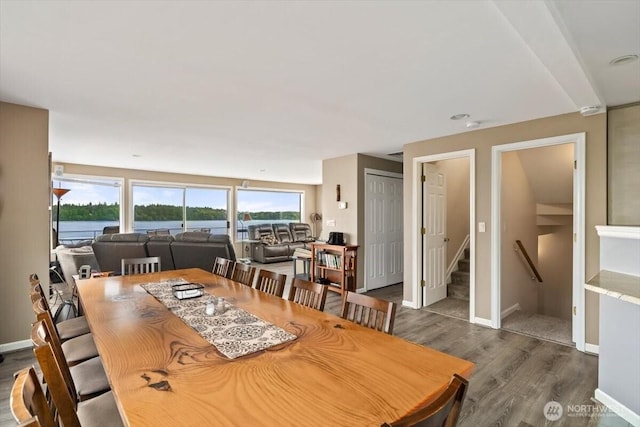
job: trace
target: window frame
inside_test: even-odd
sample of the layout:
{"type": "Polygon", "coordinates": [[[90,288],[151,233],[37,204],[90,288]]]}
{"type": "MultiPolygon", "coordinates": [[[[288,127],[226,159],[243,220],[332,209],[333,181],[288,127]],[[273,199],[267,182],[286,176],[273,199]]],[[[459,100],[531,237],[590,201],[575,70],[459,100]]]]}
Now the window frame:
{"type": "Polygon", "coordinates": [[[303,222],[303,218],[305,217],[305,203],[306,191],[297,189],[286,189],[270,187],[251,187],[235,186],[235,194],[234,215],[231,221],[232,227],[233,228],[232,235],[236,243],[241,242],[248,239],[243,239],[238,236],[237,222],[238,222],[237,218],[241,211],[238,209],[239,192],[244,191],[276,192],[279,193],[296,193],[300,195],[300,217],[299,222],[303,222]]]}
{"type": "MultiPolygon", "coordinates": [[[[124,193],[125,181],[123,177],[119,177],[96,175],[65,173],[61,175],[55,175],[52,172],[50,182],[51,189],[55,188],[54,181],[58,181],[62,183],[67,182],[72,182],[99,185],[110,186],[118,188],[118,202],[119,206],[118,213],[119,218],[118,223],[120,230],[123,230],[123,226],[125,219],[125,198],[124,193]],[[115,185],[110,185],[106,183],[102,183],[99,181],[113,181],[115,185]]],[[[55,220],[53,214],[53,207],[58,201],[50,190],[50,213],[49,217],[50,221],[50,229],[53,230],[55,220]]]]}
{"type": "MultiPolygon", "coordinates": [[[[179,189],[183,190],[182,199],[183,223],[182,231],[185,231],[187,222],[186,213],[186,190],[190,188],[199,189],[221,190],[226,191],[227,195],[226,199],[227,209],[227,222],[231,221],[230,215],[232,208],[232,186],[177,182],[148,180],[131,179],[128,183],[128,193],[127,220],[126,229],[133,233],[134,227],[134,211],[133,190],[135,186],[179,189]]],[[[228,227],[226,234],[230,235],[232,227],[228,227]]]]}

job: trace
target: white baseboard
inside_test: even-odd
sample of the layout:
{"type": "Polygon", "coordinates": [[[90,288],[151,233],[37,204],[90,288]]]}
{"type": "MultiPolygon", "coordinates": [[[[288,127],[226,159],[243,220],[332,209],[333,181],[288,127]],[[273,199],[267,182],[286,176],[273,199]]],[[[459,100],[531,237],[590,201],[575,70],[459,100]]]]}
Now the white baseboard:
{"type": "Polygon", "coordinates": [[[506,309],[501,312],[501,319],[503,319],[509,315],[516,311],[521,310],[521,306],[517,303],[512,306],[506,309]]]}
{"type": "Polygon", "coordinates": [[[487,327],[492,328],[492,323],[490,319],[481,318],[479,317],[475,317],[472,322],[472,323],[487,327]]]}
{"type": "Polygon", "coordinates": [[[0,353],[5,353],[32,347],[32,342],[29,338],[28,340],[25,340],[8,343],[4,344],[0,344],[0,353]]]}
{"type": "Polygon", "coordinates": [[[414,309],[418,309],[419,308],[415,302],[411,301],[403,300],[402,302],[402,306],[414,309]]]}
{"type": "Polygon", "coordinates": [[[599,355],[599,345],[592,344],[588,343],[585,343],[585,352],[597,355],[599,355]]]}
{"type": "Polygon", "coordinates": [[[594,397],[603,404],[608,407],[611,411],[615,413],[624,419],[632,425],[636,427],[640,427],[640,415],[628,408],[609,395],[598,388],[595,391],[594,397]]]}

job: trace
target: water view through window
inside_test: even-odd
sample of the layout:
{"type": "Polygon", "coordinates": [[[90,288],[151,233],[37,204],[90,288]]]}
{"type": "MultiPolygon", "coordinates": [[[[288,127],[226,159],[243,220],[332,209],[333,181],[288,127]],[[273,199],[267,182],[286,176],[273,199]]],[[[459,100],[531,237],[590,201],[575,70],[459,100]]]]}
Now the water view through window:
{"type": "Polygon", "coordinates": [[[281,223],[300,222],[302,201],[302,193],[297,192],[237,189],[237,209],[238,215],[237,222],[237,240],[244,240],[248,238],[248,227],[251,225],[281,223]]]}
{"type": "Polygon", "coordinates": [[[176,234],[183,231],[203,231],[215,234],[227,234],[227,208],[228,190],[211,188],[173,187],[134,185],[133,190],[134,221],[133,226],[135,232],[154,234],[176,234]]]}
{"type": "MultiPolygon", "coordinates": [[[[98,235],[102,234],[104,227],[120,225],[120,212],[121,186],[119,181],[112,179],[57,179],[52,181],[53,188],[63,188],[71,190],[60,198],[59,237],[59,244],[71,244],[94,239],[98,235]]],[[[57,198],[52,195],[52,225],[55,230],[57,214],[57,198]]]]}

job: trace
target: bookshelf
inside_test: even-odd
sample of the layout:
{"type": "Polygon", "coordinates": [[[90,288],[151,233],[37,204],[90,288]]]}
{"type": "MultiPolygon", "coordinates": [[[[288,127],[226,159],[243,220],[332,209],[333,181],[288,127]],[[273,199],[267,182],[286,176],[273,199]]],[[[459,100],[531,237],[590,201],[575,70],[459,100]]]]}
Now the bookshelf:
{"type": "Polygon", "coordinates": [[[320,243],[313,243],[311,246],[311,281],[313,281],[329,285],[328,290],[343,294],[345,290],[355,291],[357,283],[357,255],[358,245],[349,245],[343,246],[320,243]]]}

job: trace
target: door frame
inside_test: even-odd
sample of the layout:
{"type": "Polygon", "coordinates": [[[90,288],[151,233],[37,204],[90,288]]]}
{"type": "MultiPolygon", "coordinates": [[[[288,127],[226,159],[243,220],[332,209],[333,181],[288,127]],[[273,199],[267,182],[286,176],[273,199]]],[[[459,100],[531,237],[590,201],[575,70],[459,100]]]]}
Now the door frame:
{"type": "Polygon", "coordinates": [[[447,152],[413,158],[413,184],[412,204],[415,210],[411,218],[412,241],[412,263],[414,270],[415,283],[413,283],[412,296],[415,303],[415,308],[421,308],[425,306],[422,296],[422,287],[420,282],[422,277],[422,236],[420,232],[422,219],[422,187],[421,176],[423,168],[422,164],[431,162],[461,158],[469,158],[469,231],[470,239],[469,246],[471,251],[470,266],[469,323],[482,323],[482,319],[478,322],[475,316],[476,260],[476,234],[475,230],[476,216],[476,149],[468,149],[459,151],[447,152]]]}
{"type": "MultiPolygon", "coordinates": [[[[376,175],[391,178],[395,178],[400,179],[404,184],[404,174],[400,173],[369,168],[364,168],[364,182],[365,186],[364,197],[364,205],[366,208],[367,196],[366,185],[367,175],[376,175]]],[[[364,268],[363,287],[362,291],[357,292],[365,292],[368,290],[367,283],[367,258],[365,255],[364,260],[364,268]]],[[[367,248],[367,216],[365,212],[364,219],[365,230],[364,237],[364,247],[367,248]]],[[[400,217],[401,221],[404,216],[404,205],[402,214],[400,217]]],[[[403,183],[402,187],[403,191],[403,201],[404,199],[404,185],[403,183]]],[[[402,228],[405,224],[401,224],[402,228]]],[[[402,234],[404,239],[404,231],[402,234]]]]}
{"type": "Polygon", "coordinates": [[[586,144],[586,134],[583,132],[571,134],[492,146],[491,231],[491,326],[495,329],[501,329],[501,244],[501,188],[502,178],[501,155],[506,152],[571,143],[574,144],[574,158],[576,162],[573,185],[573,229],[574,235],[573,258],[573,306],[575,310],[572,321],[572,339],[575,339],[576,349],[585,352],[585,297],[583,288],[585,271],[585,188],[586,164],[585,160],[586,144]]]}

